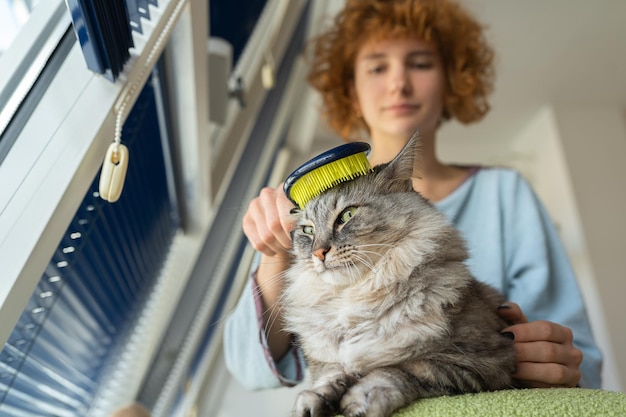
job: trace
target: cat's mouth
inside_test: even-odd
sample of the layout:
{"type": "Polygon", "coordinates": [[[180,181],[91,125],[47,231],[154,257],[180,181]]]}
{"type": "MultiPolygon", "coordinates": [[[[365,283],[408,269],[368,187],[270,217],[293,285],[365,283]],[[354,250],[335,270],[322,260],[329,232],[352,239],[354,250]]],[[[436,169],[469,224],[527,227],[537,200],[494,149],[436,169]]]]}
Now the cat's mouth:
{"type": "Polygon", "coordinates": [[[335,265],[333,266],[331,262],[330,266],[326,261],[323,260],[313,259],[313,267],[315,271],[316,272],[320,274],[325,272],[327,271],[331,271],[339,268],[339,266],[335,265]]]}
{"type": "Polygon", "coordinates": [[[354,283],[354,279],[352,278],[350,274],[346,274],[344,270],[346,268],[336,267],[332,269],[326,269],[318,274],[319,278],[327,284],[333,286],[346,286],[354,283]]]}
{"type": "Polygon", "coordinates": [[[361,280],[360,278],[370,270],[353,262],[346,260],[336,261],[338,260],[332,260],[321,261],[316,258],[313,262],[313,269],[320,279],[331,285],[339,286],[349,285],[361,280]]]}

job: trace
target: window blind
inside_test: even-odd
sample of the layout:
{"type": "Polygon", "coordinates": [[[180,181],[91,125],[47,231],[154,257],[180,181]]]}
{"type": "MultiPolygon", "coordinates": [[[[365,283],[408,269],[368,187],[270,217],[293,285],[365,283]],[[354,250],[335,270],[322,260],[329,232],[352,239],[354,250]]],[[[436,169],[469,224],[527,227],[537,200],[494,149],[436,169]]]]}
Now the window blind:
{"type": "Polygon", "coordinates": [[[158,6],[157,0],[65,0],[71,15],[75,34],[80,43],[87,66],[90,70],[103,75],[111,81],[115,81],[130,57],[129,48],[134,46],[132,30],[143,34],[142,19],[150,19],[150,5],[158,6]]]}
{"type": "Polygon", "coordinates": [[[147,84],[123,127],[125,142],[133,158],[128,168],[124,194],[116,204],[107,203],[98,196],[98,175],[94,180],[47,267],[12,333],[0,354],[0,416],[85,416],[116,353],[123,345],[166,257],[177,226],[177,217],[167,185],[166,162],[162,146],[163,133],[160,129],[155,100],[155,88],[147,84]]]}

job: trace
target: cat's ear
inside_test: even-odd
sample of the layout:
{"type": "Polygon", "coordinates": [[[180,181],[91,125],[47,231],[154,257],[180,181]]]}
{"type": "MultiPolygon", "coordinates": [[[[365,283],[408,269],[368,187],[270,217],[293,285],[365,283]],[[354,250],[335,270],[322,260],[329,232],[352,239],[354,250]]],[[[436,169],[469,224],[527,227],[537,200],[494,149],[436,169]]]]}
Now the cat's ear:
{"type": "Polygon", "coordinates": [[[391,162],[388,163],[380,172],[384,179],[405,188],[412,189],[412,179],[414,175],[415,160],[418,156],[419,136],[419,131],[416,131],[411,137],[402,149],[391,162]]]}

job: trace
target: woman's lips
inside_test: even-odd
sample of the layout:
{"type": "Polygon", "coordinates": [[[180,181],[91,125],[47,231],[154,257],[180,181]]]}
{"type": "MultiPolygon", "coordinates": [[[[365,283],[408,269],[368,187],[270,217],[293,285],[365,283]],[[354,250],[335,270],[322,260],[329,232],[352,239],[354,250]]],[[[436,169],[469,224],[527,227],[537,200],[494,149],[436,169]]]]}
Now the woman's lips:
{"type": "Polygon", "coordinates": [[[384,107],[385,110],[391,112],[399,114],[412,113],[418,110],[419,110],[420,106],[418,104],[406,103],[397,103],[399,104],[394,104],[384,107]]]}

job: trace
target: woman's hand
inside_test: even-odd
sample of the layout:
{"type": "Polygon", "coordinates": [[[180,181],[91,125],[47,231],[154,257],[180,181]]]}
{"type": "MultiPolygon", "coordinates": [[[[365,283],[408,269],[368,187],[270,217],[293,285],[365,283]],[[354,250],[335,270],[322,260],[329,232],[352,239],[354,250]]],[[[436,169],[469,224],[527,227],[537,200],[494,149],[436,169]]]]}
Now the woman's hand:
{"type": "Polygon", "coordinates": [[[243,219],[243,230],[248,239],[256,250],[268,256],[284,255],[291,247],[291,243],[290,232],[294,225],[289,212],[294,206],[292,202],[285,195],[281,185],[277,188],[273,188],[267,187],[262,189],[258,197],[252,200],[243,219]]]}
{"type": "Polygon", "coordinates": [[[517,371],[512,375],[527,387],[573,387],[577,385],[581,377],[581,373],[579,367],[583,357],[582,352],[573,345],[573,335],[571,329],[552,322],[544,321],[537,321],[529,322],[517,304],[513,303],[506,303],[498,309],[498,314],[512,325],[501,331],[512,335],[517,357],[517,371]]]}
{"type": "Polygon", "coordinates": [[[264,310],[263,317],[269,350],[276,361],[283,357],[291,345],[291,335],[283,330],[283,323],[280,308],[278,304],[283,288],[283,277],[285,270],[289,267],[290,259],[289,250],[292,244],[290,234],[295,222],[288,212],[295,206],[285,195],[281,185],[277,188],[263,188],[258,196],[251,201],[242,222],[244,232],[254,249],[262,253],[261,260],[257,271],[256,278],[264,310]]]}

